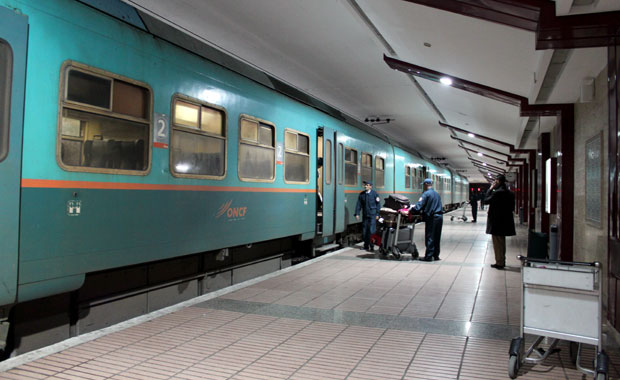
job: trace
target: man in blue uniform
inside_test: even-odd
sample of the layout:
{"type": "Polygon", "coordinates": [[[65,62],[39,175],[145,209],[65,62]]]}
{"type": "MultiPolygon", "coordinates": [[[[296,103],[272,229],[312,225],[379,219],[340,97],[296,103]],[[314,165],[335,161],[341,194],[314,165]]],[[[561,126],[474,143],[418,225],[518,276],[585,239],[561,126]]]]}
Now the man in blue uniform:
{"type": "Polygon", "coordinates": [[[370,251],[374,249],[373,245],[370,242],[370,236],[376,232],[376,220],[378,219],[380,208],[380,199],[376,191],[372,190],[372,182],[364,182],[365,190],[360,193],[356,204],[355,215],[356,219],[359,220],[360,210],[363,210],[363,222],[362,226],[363,230],[362,234],[364,243],[364,249],[370,251]]]}
{"type": "Polygon", "coordinates": [[[425,242],[426,248],[425,257],[419,259],[423,261],[439,261],[440,249],[440,241],[443,222],[443,209],[441,199],[438,193],[432,187],[433,181],[428,178],[423,181],[424,191],[422,196],[418,202],[410,208],[417,211],[422,211],[425,224],[425,242]]]}

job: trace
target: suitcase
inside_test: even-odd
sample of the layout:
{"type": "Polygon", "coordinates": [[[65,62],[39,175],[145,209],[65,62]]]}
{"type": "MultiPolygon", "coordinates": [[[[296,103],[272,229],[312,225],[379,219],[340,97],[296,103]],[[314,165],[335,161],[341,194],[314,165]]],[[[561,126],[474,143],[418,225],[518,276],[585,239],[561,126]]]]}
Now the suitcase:
{"type": "Polygon", "coordinates": [[[384,206],[385,208],[389,208],[395,210],[399,210],[404,208],[408,208],[410,206],[410,202],[408,198],[402,195],[398,194],[392,194],[385,198],[384,206]]]}
{"type": "Polygon", "coordinates": [[[384,207],[380,209],[380,218],[383,219],[382,222],[386,227],[396,227],[398,215],[398,212],[390,208],[388,208],[384,207]]]}

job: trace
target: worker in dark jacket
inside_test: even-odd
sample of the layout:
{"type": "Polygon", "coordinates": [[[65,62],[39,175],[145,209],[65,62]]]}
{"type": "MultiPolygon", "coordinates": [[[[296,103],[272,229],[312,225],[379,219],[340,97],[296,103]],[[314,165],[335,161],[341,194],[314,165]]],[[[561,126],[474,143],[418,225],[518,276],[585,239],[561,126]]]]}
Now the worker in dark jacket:
{"type": "Polygon", "coordinates": [[[478,201],[478,194],[473,192],[470,195],[470,201],[472,216],[472,222],[475,223],[477,222],[478,201]]]}
{"type": "Polygon", "coordinates": [[[374,247],[370,241],[371,235],[375,233],[376,229],[376,220],[378,219],[380,208],[380,199],[376,191],[372,190],[372,182],[364,182],[365,190],[360,192],[356,206],[354,217],[359,220],[360,214],[360,210],[363,211],[363,221],[362,226],[363,230],[362,234],[364,243],[364,250],[373,251],[374,247]]]}
{"type": "Polygon", "coordinates": [[[423,261],[439,261],[441,232],[443,223],[443,209],[441,199],[438,193],[432,187],[433,181],[428,178],[423,181],[424,193],[418,202],[410,208],[413,210],[423,212],[423,219],[425,223],[425,241],[426,249],[424,258],[419,259],[423,261]]]}
{"type": "Polygon", "coordinates": [[[497,269],[505,269],[506,236],[512,236],[516,235],[513,213],[515,206],[515,195],[507,188],[505,175],[499,174],[485,195],[484,204],[489,204],[486,233],[492,235],[492,239],[496,262],[490,266],[497,269]]]}

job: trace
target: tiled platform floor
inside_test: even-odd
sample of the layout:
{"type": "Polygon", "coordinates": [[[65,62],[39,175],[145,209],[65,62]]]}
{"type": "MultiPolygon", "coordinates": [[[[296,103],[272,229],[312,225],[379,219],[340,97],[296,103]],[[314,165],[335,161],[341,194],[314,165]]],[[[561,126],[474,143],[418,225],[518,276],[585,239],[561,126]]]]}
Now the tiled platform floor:
{"type": "MultiPolygon", "coordinates": [[[[520,299],[520,275],[516,255],[525,253],[525,228],[520,228],[518,237],[508,238],[508,269],[503,271],[492,269],[493,255],[489,237],[484,233],[486,213],[480,212],[477,224],[445,218],[440,262],[429,263],[412,261],[408,255],[401,261],[380,259],[368,252],[352,249],[217,298],[96,339],[0,373],[0,379],[64,379],[121,380],[162,379],[194,380],[213,379],[356,379],[433,379],[507,379],[507,353],[510,339],[518,334],[520,299]]],[[[524,366],[518,379],[586,379],[569,361],[566,345],[543,364],[524,366]]],[[[620,379],[620,355],[611,351],[611,378],[620,379]]],[[[421,225],[416,234],[419,248],[423,252],[421,225]]],[[[588,350],[585,363],[591,361],[593,351],[588,350]]]]}

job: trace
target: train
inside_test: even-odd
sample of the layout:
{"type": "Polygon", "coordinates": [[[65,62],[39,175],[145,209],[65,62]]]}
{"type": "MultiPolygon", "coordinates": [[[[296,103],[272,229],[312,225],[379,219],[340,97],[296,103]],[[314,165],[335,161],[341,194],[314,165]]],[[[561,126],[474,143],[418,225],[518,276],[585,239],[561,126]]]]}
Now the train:
{"type": "MultiPolygon", "coordinates": [[[[423,178],[432,178],[447,210],[461,206],[469,196],[467,178],[399,144],[366,125],[254,68],[194,44],[195,50],[162,32],[152,31],[155,21],[127,15],[138,11],[124,3],[69,0],[0,0],[0,182],[0,338],[0,350],[36,348],[42,339],[34,338],[28,344],[28,332],[52,315],[61,317],[39,333],[61,339],[160,307],[164,304],[148,297],[124,313],[104,308],[97,314],[96,308],[111,300],[124,302],[139,289],[170,299],[162,290],[187,282],[199,290],[178,290],[185,298],[215,289],[218,277],[202,286],[204,275],[271,261],[275,254],[301,247],[313,250],[331,244],[349,244],[359,237],[360,224],[352,215],[363,181],[372,181],[382,198],[397,192],[416,200],[421,196],[423,178]],[[97,315],[115,315],[104,322],[97,322],[97,315]],[[33,315],[48,312],[35,322],[33,315]],[[11,336],[19,336],[20,342],[11,342],[11,336]]],[[[245,275],[226,275],[223,285],[241,281],[245,275]]],[[[286,254],[277,261],[281,267],[286,254]]]]}

